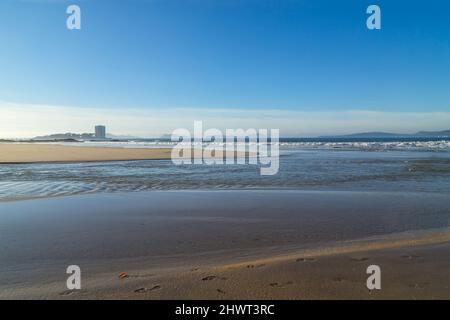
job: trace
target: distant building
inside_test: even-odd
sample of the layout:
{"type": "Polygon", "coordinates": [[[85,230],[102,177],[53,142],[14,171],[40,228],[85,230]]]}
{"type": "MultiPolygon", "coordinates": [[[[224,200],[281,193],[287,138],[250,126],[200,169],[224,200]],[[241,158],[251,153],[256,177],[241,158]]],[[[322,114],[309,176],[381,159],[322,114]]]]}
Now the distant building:
{"type": "Polygon", "coordinates": [[[106,139],[106,127],[102,125],[98,125],[96,126],[95,127],[95,138],[98,139],[106,139]]]}

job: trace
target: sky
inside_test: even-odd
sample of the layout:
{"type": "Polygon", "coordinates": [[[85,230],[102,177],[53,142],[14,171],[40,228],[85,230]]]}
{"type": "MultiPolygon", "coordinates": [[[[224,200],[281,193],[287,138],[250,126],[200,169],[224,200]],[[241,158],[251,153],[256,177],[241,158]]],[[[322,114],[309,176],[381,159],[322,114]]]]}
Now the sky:
{"type": "Polygon", "coordinates": [[[203,120],[207,125],[219,128],[279,128],[281,136],[305,136],[372,131],[408,132],[450,129],[450,2],[442,0],[414,1],[310,0],[1,0],[0,5],[0,137],[26,137],[57,132],[92,132],[95,124],[104,123],[111,133],[145,136],[157,136],[181,127],[191,128],[194,120],[203,120]],[[381,30],[370,30],[366,28],[367,8],[372,3],[381,7],[381,30]],[[81,30],[66,29],[67,7],[76,3],[81,9],[81,30]]]}

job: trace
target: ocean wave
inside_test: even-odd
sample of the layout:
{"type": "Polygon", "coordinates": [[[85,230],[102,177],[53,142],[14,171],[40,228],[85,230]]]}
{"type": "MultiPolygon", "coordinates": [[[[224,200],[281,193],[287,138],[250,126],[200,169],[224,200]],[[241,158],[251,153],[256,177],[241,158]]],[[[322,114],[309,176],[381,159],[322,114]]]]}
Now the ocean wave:
{"type": "MultiPolygon", "coordinates": [[[[450,140],[428,141],[423,141],[419,140],[417,141],[341,141],[310,141],[282,142],[272,143],[283,149],[328,149],[355,150],[370,151],[374,150],[379,151],[399,150],[428,151],[446,151],[450,150],[450,140]]],[[[135,141],[106,141],[105,142],[93,141],[62,143],[61,144],[73,146],[102,147],[144,148],[171,148],[179,143],[178,142],[164,141],[135,141]]],[[[210,143],[193,143],[193,147],[204,147],[208,145],[212,146],[228,148],[234,147],[233,143],[221,142],[214,142],[210,143]]],[[[237,147],[246,147],[265,144],[268,143],[239,143],[237,147]]],[[[185,146],[189,146],[191,143],[184,143],[185,146]]]]}
{"type": "Polygon", "coordinates": [[[450,141],[443,140],[441,141],[404,141],[374,142],[294,142],[280,143],[280,146],[286,148],[300,148],[333,149],[345,149],[368,150],[415,150],[423,150],[427,151],[434,150],[441,150],[445,151],[450,150],[450,141]]]}

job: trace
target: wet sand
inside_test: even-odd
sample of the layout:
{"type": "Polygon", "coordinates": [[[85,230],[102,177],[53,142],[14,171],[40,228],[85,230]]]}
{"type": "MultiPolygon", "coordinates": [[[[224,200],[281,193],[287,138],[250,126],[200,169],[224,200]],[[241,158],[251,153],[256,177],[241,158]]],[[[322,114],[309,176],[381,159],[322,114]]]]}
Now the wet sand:
{"type": "Polygon", "coordinates": [[[351,192],[247,191],[209,192],[203,191],[184,191],[180,192],[156,192],[96,195],[0,203],[0,298],[111,299],[194,299],[198,298],[221,299],[299,299],[320,298],[324,299],[419,298],[450,298],[450,234],[448,230],[450,200],[446,194],[427,194],[351,192]],[[82,290],[74,292],[65,289],[66,267],[74,263],[82,268],[82,290]],[[369,292],[365,285],[367,267],[370,263],[382,267],[382,291],[369,292]],[[118,278],[121,271],[126,273],[124,279],[118,278]]]}
{"type": "Polygon", "coordinates": [[[60,281],[35,283],[34,285],[17,285],[13,288],[4,288],[0,290],[0,299],[179,299],[183,300],[200,299],[378,299],[450,299],[450,232],[411,238],[405,236],[392,242],[368,243],[363,245],[326,248],[315,251],[308,251],[258,260],[251,260],[234,264],[228,264],[225,258],[221,264],[214,265],[190,264],[174,268],[169,265],[163,269],[145,268],[138,269],[117,268],[108,272],[110,265],[97,266],[97,272],[91,272],[96,269],[84,268],[82,272],[82,290],[67,290],[64,286],[64,277],[61,271],[60,281]],[[372,263],[381,267],[381,290],[368,290],[366,286],[367,275],[366,270],[372,263]],[[98,272],[98,267],[103,267],[104,272],[98,272]]]}

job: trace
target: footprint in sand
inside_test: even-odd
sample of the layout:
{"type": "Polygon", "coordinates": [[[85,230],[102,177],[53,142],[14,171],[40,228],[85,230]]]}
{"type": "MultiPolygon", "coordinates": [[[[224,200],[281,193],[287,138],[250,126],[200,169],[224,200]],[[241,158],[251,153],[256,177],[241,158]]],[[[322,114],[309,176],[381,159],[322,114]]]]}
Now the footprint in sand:
{"type": "Polygon", "coordinates": [[[280,283],[276,282],[268,284],[272,287],[284,287],[288,285],[292,285],[294,283],[291,281],[286,281],[288,282],[280,283]]]}
{"type": "Polygon", "coordinates": [[[224,277],[214,276],[216,275],[213,275],[209,276],[202,278],[202,281],[209,281],[217,279],[220,280],[226,280],[228,279],[224,277]]]}
{"type": "Polygon", "coordinates": [[[122,280],[129,278],[145,278],[152,277],[155,275],[153,274],[128,274],[124,272],[120,272],[118,276],[119,279],[122,280]]]}
{"type": "Polygon", "coordinates": [[[143,293],[152,291],[157,290],[161,288],[161,286],[157,285],[156,285],[151,288],[139,288],[133,291],[136,293],[143,293]]]}
{"type": "Polygon", "coordinates": [[[264,265],[266,264],[261,264],[255,265],[251,264],[246,266],[248,268],[258,268],[266,266],[264,265]]]}
{"type": "Polygon", "coordinates": [[[317,260],[314,258],[299,258],[295,260],[297,261],[295,262],[313,262],[317,260]]]}
{"type": "Polygon", "coordinates": [[[363,262],[368,260],[370,259],[366,257],[363,257],[359,258],[351,258],[352,261],[359,262],[363,262]]]}

